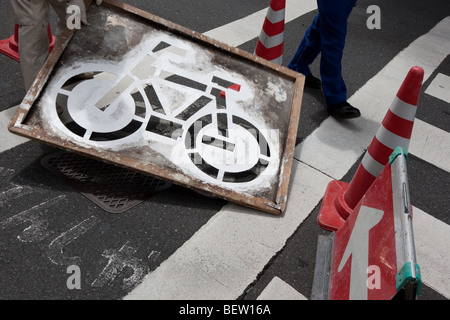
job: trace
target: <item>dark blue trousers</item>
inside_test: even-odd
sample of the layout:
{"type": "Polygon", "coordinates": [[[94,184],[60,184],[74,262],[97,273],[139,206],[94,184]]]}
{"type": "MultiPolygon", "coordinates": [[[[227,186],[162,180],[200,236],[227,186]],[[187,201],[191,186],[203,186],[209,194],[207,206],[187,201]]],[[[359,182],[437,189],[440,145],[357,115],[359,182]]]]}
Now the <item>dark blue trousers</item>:
{"type": "Polygon", "coordinates": [[[346,101],[347,89],[342,76],[342,68],[341,64],[347,31],[347,20],[352,10],[356,0],[317,0],[318,6],[318,12],[311,25],[306,32],[292,60],[288,65],[288,68],[295,70],[307,76],[311,74],[309,66],[321,52],[320,67],[320,74],[322,82],[322,87],[325,97],[327,105],[334,105],[346,101]]]}

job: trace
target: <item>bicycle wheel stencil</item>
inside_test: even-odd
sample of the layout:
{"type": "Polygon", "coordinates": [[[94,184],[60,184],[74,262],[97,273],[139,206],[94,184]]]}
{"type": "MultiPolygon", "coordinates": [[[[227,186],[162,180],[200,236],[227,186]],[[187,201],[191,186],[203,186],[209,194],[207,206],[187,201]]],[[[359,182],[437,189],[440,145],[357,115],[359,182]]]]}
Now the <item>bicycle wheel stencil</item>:
{"type": "Polygon", "coordinates": [[[10,126],[11,131],[72,151],[132,169],[270,213],[282,213],[285,203],[298,122],[303,82],[303,76],[230,47],[117,1],[109,0],[102,7],[90,6],[88,10],[90,25],[69,34],[70,41],[59,43],[41,72],[43,80],[35,82],[33,94],[25,99],[10,126]]]}

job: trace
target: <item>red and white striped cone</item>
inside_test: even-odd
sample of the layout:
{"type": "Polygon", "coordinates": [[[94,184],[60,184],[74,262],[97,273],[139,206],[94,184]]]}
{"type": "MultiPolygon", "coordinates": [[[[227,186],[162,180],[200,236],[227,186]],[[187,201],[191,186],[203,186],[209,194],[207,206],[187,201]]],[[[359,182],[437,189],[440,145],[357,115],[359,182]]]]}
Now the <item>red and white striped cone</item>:
{"type": "Polygon", "coordinates": [[[325,193],[320,211],[318,217],[318,223],[323,228],[332,231],[339,229],[348,217],[374,181],[381,172],[389,160],[389,157],[396,147],[402,147],[407,151],[408,149],[424,75],[424,70],[417,66],[410,69],[403,83],[383,120],[381,125],[372,141],[359,166],[350,184],[335,180],[330,182],[325,193]]]}
{"type": "MultiPolygon", "coordinates": [[[[2,53],[15,60],[20,61],[19,50],[19,25],[15,23],[15,28],[14,33],[10,38],[2,40],[0,40],[0,53],[2,53]]],[[[55,44],[55,38],[52,34],[51,32],[50,23],[47,28],[49,40],[49,52],[51,52],[55,44]]]]}
{"type": "Polygon", "coordinates": [[[285,12],[285,8],[286,0],[272,0],[269,7],[255,50],[254,54],[269,61],[282,65],[284,42],[285,12]]]}

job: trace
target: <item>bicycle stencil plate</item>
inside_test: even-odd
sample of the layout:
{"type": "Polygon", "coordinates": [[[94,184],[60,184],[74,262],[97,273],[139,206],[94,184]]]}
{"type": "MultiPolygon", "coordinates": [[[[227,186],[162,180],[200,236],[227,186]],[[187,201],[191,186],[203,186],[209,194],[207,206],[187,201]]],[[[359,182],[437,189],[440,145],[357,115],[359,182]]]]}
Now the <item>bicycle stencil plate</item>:
{"type": "Polygon", "coordinates": [[[170,161],[176,163],[186,171],[212,183],[249,183],[259,177],[267,167],[278,168],[278,163],[274,155],[278,153],[278,135],[272,135],[274,141],[268,141],[253,119],[244,114],[240,117],[232,114],[239,111],[238,102],[252,101],[254,96],[244,78],[213,68],[207,72],[197,72],[192,68],[186,68],[187,64],[198,67],[208,61],[209,56],[196,54],[194,49],[169,37],[153,37],[142,42],[138,49],[129,53],[128,58],[116,65],[100,62],[88,62],[59,70],[61,77],[55,76],[55,86],[44,99],[43,110],[52,125],[74,139],[100,147],[117,149],[137,141],[144,143],[159,142],[159,152],[170,161]],[[234,83],[226,78],[240,83],[239,92],[226,88],[234,83]],[[220,93],[226,91],[229,98],[218,104],[220,93]],[[92,78],[83,79],[86,73],[93,74],[92,78]],[[172,150],[182,151],[177,154],[172,150]]]}
{"type": "Polygon", "coordinates": [[[300,75],[280,66],[276,68],[264,61],[254,61],[254,56],[219,43],[125,4],[112,0],[105,0],[105,6],[89,6],[88,13],[90,24],[75,32],[67,43],[56,47],[43,69],[45,77],[34,84],[40,87],[27,97],[32,105],[20,108],[9,129],[13,132],[112,163],[134,169],[191,188],[272,213],[280,213],[284,208],[299,114],[302,89],[300,75]]]}

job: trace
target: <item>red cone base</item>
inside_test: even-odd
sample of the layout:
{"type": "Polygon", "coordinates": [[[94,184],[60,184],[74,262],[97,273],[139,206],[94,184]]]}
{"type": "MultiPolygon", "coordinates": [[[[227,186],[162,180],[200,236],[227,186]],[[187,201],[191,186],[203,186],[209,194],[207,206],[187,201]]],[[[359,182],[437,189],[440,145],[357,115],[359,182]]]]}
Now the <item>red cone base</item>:
{"type": "Polygon", "coordinates": [[[345,203],[342,198],[345,192],[348,188],[349,184],[338,180],[332,180],[328,185],[323,198],[321,207],[318,216],[317,220],[320,227],[327,230],[332,231],[336,231],[344,224],[345,220],[352,211],[345,203]]]}
{"type": "MultiPolygon", "coordinates": [[[[0,52],[17,61],[20,61],[19,52],[18,33],[19,25],[15,24],[15,31],[13,35],[9,38],[8,39],[0,40],[0,52]]],[[[55,37],[52,35],[50,25],[48,25],[49,47],[49,52],[51,52],[54,47],[55,43],[55,37]]]]}
{"type": "Polygon", "coordinates": [[[18,27],[19,27],[16,23],[15,27],[15,31],[13,35],[10,38],[6,39],[0,41],[0,52],[15,60],[19,61],[19,55],[18,50],[19,46],[18,41],[18,27]]]}

